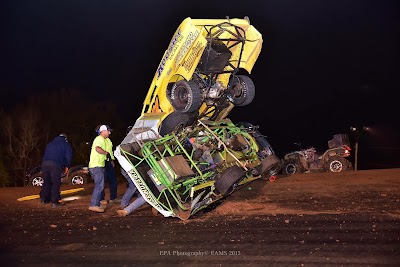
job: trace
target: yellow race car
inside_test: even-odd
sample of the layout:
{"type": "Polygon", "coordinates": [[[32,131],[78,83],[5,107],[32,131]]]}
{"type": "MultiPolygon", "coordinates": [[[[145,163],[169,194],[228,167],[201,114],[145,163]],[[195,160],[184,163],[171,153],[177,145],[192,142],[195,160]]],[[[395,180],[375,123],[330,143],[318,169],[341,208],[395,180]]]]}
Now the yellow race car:
{"type": "Polygon", "coordinates": [[[258,127],[247,122],[235,124],[226,116],[234,106],[244,106],[251,103],[255,95],[255,87],[252,81],[246,74],[250,73],[261,50],[262,42],[261,34],[250,24],[248,19],[196,19],[186,18],[178,27],[158,67],[145,100],[142,113],[114,153],[119,163],[147,202],[156,210],[166,217],[173,216],[185,220],[199,211],[231,194],[239,187],[260,178],[272,179],[281,170],[281,162],[264,136],[258,131],[258,127]]]}
{"type": "Polygon", "coordinates": [[[245,106],[252,102],[255,95],[255,86],[251,79],[244,74],[250,73],[260,53],[262,45],[262,36],[250,23],[249,18],[239,19],[192,19],[188,16],[179,26],[174,34],[166,51],[158,67],[145,99],[141,115],[133,127],[140,135],[140,139],[157,138],[157,134],[163,136],[181,127],[191,124],[198,119],[205,117],[209,120],[217,121],[226,117],[234,106],[245,106]]]}

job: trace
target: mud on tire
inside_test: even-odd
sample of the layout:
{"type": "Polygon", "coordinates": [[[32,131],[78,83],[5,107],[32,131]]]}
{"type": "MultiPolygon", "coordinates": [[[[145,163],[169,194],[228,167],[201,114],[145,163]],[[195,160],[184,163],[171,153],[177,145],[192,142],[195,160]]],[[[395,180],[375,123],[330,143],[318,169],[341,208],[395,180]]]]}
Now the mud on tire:
{"type": "Polygon", "coordinates": [[[238,166],[235,165],[221,172],[215,183],[215,187],[218,191],[220,193],[224,196],[226,196],[232,193],[236,188],[240,182],[245,176],[245,173],[243,169],[238,166]]]}
{"type": "Polygon", "coordinates": [[[330,157],[327,162],[325,167],[327,171],[334,172],[340,172],[345,171],[348,169],[348,165],[349,161],[346,159],[342,157],[336,156],[332,156],[334,157],[330,157]]]}
{"type": "Polygon", "coordinates": [[[288,175],[292,175],[296,173],[300,173],[304,172],[304,169],[300,162],[297,161],[293,159],[291,159],[289,160],[284,162],[283,165],[283,173],[288,175]]]}
{"type": "Polygon", "coordinates": [[[281,160],[275,155],[271,155],[267,157],[263,159],[262,159],[260,167],[259,165],[257,171],[262,175],[262,179],[264,180],[268,180],[270,176],[275,175],[277,175],[281,169],[281,160]]]}

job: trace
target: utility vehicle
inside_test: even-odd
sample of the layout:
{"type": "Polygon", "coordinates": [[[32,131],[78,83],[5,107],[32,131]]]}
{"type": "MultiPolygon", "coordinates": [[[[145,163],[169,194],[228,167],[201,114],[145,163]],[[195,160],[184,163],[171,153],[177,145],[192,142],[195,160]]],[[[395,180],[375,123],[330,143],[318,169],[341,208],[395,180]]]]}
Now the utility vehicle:
{"type": "Polygon", "coordinates": [[[350,155],[351,150],[348,135],[346,134],[336,134],[328,143],[329,149],[324,152],[320,153],[313,147],[292,152],[285,155],[282,161],[283,163],[283,173],[291,175],[296,173],[300,173],[314,171],[322,171],[339,172],[348,170],[352,170],[352,163],[347,159],[350,155]]]}

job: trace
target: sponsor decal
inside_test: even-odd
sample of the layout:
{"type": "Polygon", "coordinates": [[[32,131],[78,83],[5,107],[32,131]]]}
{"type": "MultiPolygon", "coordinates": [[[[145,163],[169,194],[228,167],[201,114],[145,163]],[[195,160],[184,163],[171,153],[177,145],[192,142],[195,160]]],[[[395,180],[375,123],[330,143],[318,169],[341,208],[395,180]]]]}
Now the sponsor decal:
{"type": "Polygon", "coordinates": [[[134,169],[131,169],[128,173],[130,174],[131,178],[133,178],[138,189],[144,198],[149,202],[155,207],[158,209],[159,209],[163,210],[162,206],[159,204],[153,195],[149,190],[143,180],[138,177],[140,177],[134,169]]]}
{"type": "Polygon", "coordinates": [[[192,69],[194,62],[198,56],[202,48],[202,46],[200,42],[197,42],[195,46],[193,48],[190,54],[186,60],[183,64],[184,67],[187,72],[188,72],[192,69]]]}
{"type": "Polygon", "coordinates": [[[181,31],[179,28],[177,32],[174,36],[171,41],[166,53],[165,54],[157,70],[157,79],[160,77],[164,69],[166,61],[171,57],[171,52],[173,56],[174,52],[175,53],[176,48],[175,48],[177,43],[180,42],[181,38],[181,31]]]}
{"type": "Polygon", "coordinates": [[[190,32],[186,40],[178,54],[175,63],[174,68],[177,66],[184,57],[188,51],[190,47],[191,47],[195,40],[198,36],[199,35],[199,31],[197,30],[193,32],[190,32]]]}

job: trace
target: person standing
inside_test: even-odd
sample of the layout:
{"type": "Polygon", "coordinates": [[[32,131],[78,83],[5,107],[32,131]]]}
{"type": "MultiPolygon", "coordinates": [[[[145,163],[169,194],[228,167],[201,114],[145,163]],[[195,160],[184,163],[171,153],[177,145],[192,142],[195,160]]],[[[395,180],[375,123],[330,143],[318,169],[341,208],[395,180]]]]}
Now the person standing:
{"type": "MultiPolygon", "coordinates": [[[[115,171],[115,158],[113,154],[113,146],[112,142],[110,138],[106,138],[106,148],[105,150],[109,153],[107,158],[105,162],[105,185],[107,182],[109,186],[110,200],[111,203],[115,203],[118,202],[117,197],[117,190],[118,182],[117,177],[115,171]]],[[[104,206],[108,203],[105,199],[105,190],[103,190],[101,194],[101,199],[100,204],[104,206]]],[[[99,130],[101,126],[102,125],[98,125],[95,129],[96,133],[100,134],[99,130]]]]}
{"type": "Polygon", "coordinates": [[[107,125],[101,125],[98,131],[98,135],[93,141],[90,155],[89,166],[89,171],[94,181],[94,187],[90,203],[89,210],[96,212],[104,212],[105,205],[100,205],[102,194],[104,190],[105,176],[105,163],[108,157],[111,157],[110,153],[107,150],[108,145],[109,147],[108,141],[106,141],[111,133],[111,128],[107,125]]]}
{"type": "Polygon", "coordinates": [[[72,149],[70,144],[68,142],[66,133],[62,133],[56,137],[50,142],[46,146],[45,152],[42,161],[41,169],[42,171],[44,182],[43,186],[40,192],[40,197],[43,204],[51,202],[53,208],[57,207],[64,204],[60,202],[61,196],[60,198],[61,175],[65,168],[69,168],[71,163],[72,157],[72,149]]]}
{"type": "MultiPolygon", "coordinates": [[[[117,190],[118,182],[117,177],[115,171],[115,158],[113,154],[113,146],[112,142],[110,138],[106,138],[106,151],[108,152],[108,156],[106,161],[105,164],[105,182],[108,182],[109,188],[109,194],[110,192],[109,198],[111,203],[116,203],[118,202],[117,197],[117,190]]],[[[105,197],[105,193],[103,189],[101,196],[101,203],[106,204],[105,197]]]]}

